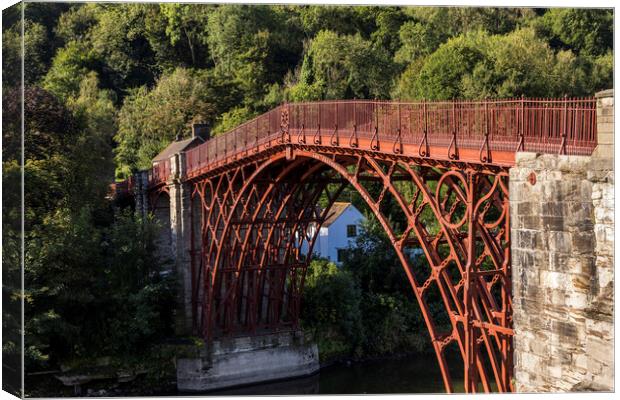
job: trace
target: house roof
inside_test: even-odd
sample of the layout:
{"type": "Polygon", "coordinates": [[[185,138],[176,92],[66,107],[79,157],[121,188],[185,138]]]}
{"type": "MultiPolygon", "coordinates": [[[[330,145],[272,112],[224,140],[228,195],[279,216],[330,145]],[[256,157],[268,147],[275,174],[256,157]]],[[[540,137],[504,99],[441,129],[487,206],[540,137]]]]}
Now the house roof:
{"type": "Polygon", "coordinates": [[[190,138],[178,141],[174,141],[171,143],[154,158],[153,158],[152,162],[158,162],[163,161],[170,158],[175,154],[186,150],[200,143],[204,142],[204,140],[196,136],[197,137],[190,137],[190,138]]]}
{"type": "Polygon", "coordinates": [[[330,210],[330,214],[329,215],[324,222],[322,226],[324,227],[328,227],[339,218],[339,216],[352,204],[349,202],[334,202],[330,210]]]}

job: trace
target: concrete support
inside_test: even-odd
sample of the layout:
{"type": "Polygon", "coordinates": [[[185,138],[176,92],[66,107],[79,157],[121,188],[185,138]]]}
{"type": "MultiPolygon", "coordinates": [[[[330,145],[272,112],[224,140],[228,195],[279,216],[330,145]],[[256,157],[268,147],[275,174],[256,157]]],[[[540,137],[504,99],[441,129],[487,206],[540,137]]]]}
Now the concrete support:
{"type": "Polygon", "coordinates": [[[515,166],[510,171],[511,241],[515,343],[515,369],[516,389],[521,392],[555,392],[593,390],[614,391],[613,331],[613,281],[614,187],[613,154],[613,90],[597,94],[598,147],[592,156],[541,155],[533,153],[518,153],[515,166]]]}
{"type": "Polygon", "coordinates": [[[318,371],[319,365],[317,345],[306,342],[302,333],[298,331],[265,335],[231,338],[224,338],[213,342],[211,348],[204,348],[200,356],[177,359],[177,387],[180,392],[199,392],[256,383],[310,375],[318,371]]]}

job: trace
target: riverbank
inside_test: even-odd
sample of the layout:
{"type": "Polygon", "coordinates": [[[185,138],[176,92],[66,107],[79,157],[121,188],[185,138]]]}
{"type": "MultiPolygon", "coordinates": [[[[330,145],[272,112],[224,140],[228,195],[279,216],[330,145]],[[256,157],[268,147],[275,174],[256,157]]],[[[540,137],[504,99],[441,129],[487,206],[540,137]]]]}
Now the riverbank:
{"type": "MultiPolygon", "coordinates": [[[[444,389],[435,355],[427,353],[400,353],[396,354],[361,358],[343,357],[322,362],[317,373],[307,377],[283,380],[194,394],[198,396],[202,394],[211,396],[224,395],[272,395],[398,393],[443,393],[444,389]]],[[[172,396],[179,395],[174,374],[166,373],[156,377],[148,374],[137,376],[132,382],[119,382],[113,379],[96,381],[83,386],[80,394],[76,394],[73,387],[65,386],[51,374],[30,378],[32,390],[28,397],[118,397],[147,396],[172,396]]],[[[453,377],[459,377],[458,371],[453,371],[453,377]]]]}

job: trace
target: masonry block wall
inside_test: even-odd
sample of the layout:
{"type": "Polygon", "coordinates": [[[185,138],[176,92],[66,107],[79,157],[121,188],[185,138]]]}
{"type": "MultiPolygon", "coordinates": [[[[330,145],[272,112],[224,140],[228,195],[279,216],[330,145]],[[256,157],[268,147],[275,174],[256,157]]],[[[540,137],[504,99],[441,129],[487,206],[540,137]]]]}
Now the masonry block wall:
{"type": "Polygon", "coordinates": [[[171,248],[174,259],[175,273],[177,280],[177,302],[175,330],[177,334],[190,334],[192,329],[191,282],[190,228],[191,187],[187,184],[182,182],[180,178],[184,175],[185,155],[181,153],[173,156],[171,160],[171,172],[170,179],[167,183],[170,194],[170,216],[171,248]]]}
{"type": "Polygon", "coordinates": [[[515,341],[515,381],[517,390],[521,392],[554,392],[596,390],[613,391],[614,366],[613,351],[613,274],[614,196],[613,146],[613,90],[598,93],[597,120],[598,124],[599,146],[591,157],[577,156],[543,155],[532,153],[518,153],[515,166],[510,171],[511,240],[515,341]]]}
{"type": "Polygon", "coordinates": [[[167,188],[156,196],[150,197],[148,193],[148,179],[145,171],[139,172],[135,175],[135,186],[136,212],[140,215],[145,217],[150,211],[161,226],[155,241],[157,256],[166,271],[174,272],[177,282],[177,306],[175,310],[175,332],[180,335],[188,335],[192,333],[191,275],[191,264],[189,240],[190,236],[190,206],[191,188],[179,178],[183,176],[184,154],[174,154],[171,158],[171,172],[169,180],[166,184],[167,188]]]}

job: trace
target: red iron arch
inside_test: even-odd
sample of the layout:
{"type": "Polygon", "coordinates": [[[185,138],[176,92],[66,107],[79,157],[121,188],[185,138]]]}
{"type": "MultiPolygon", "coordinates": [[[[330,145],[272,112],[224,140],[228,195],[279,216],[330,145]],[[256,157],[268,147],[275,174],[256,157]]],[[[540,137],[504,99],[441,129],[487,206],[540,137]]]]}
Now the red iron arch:
{"type": "MultiPolygon", "coordinates": [[[[451,392],[453,388],[445,357],[446,346],[455,343],[463,358],[466,391],[491,390],[493,383],[499,391],[511,391],[512,349],[507,173],[504,169],[412,158],[346,153],[326,155],[308,147],[275,152],[267,159],[241,164],[208,178],[192,181],[203,207],[200,266],[196,286],[204,286],[200,302],[202,317],[198,329],[207,337],[239,331],[253,332],[289,325],[296,326],[303,281],[309,258],[303,258],[299,237],[306,234],[311,223],[318,227],[325,220],[334,201],[345,186],[350,185],[363,197],[386,231],[403,266],[422,311],[439,363],[446,389],[451,392]],[[427,298],[433,287],[441,297],[451,326],[440,333],[427,304],[427,298]],[[408,225],[398,233],[382,211],[388,197],[397,203],[408,225]],[[414,245],[422,249],[430,267],[424,272],[410,261],[404,250],[414,245]],[[380,186],[380,194],[372,194],[364,184],[374,182],[380,186]],[[319,211],[315,206],[322,194],[327,198],[327,205],[319,211]],[[437,229],[432,233],[427,227],[429,218],[434,219],[437,229]],[[414,189],[409,197],[402,194],[403,185],[414,189]]],[[[312,237],[306,239],[310,255],[319,228],[312,237]]]]}

